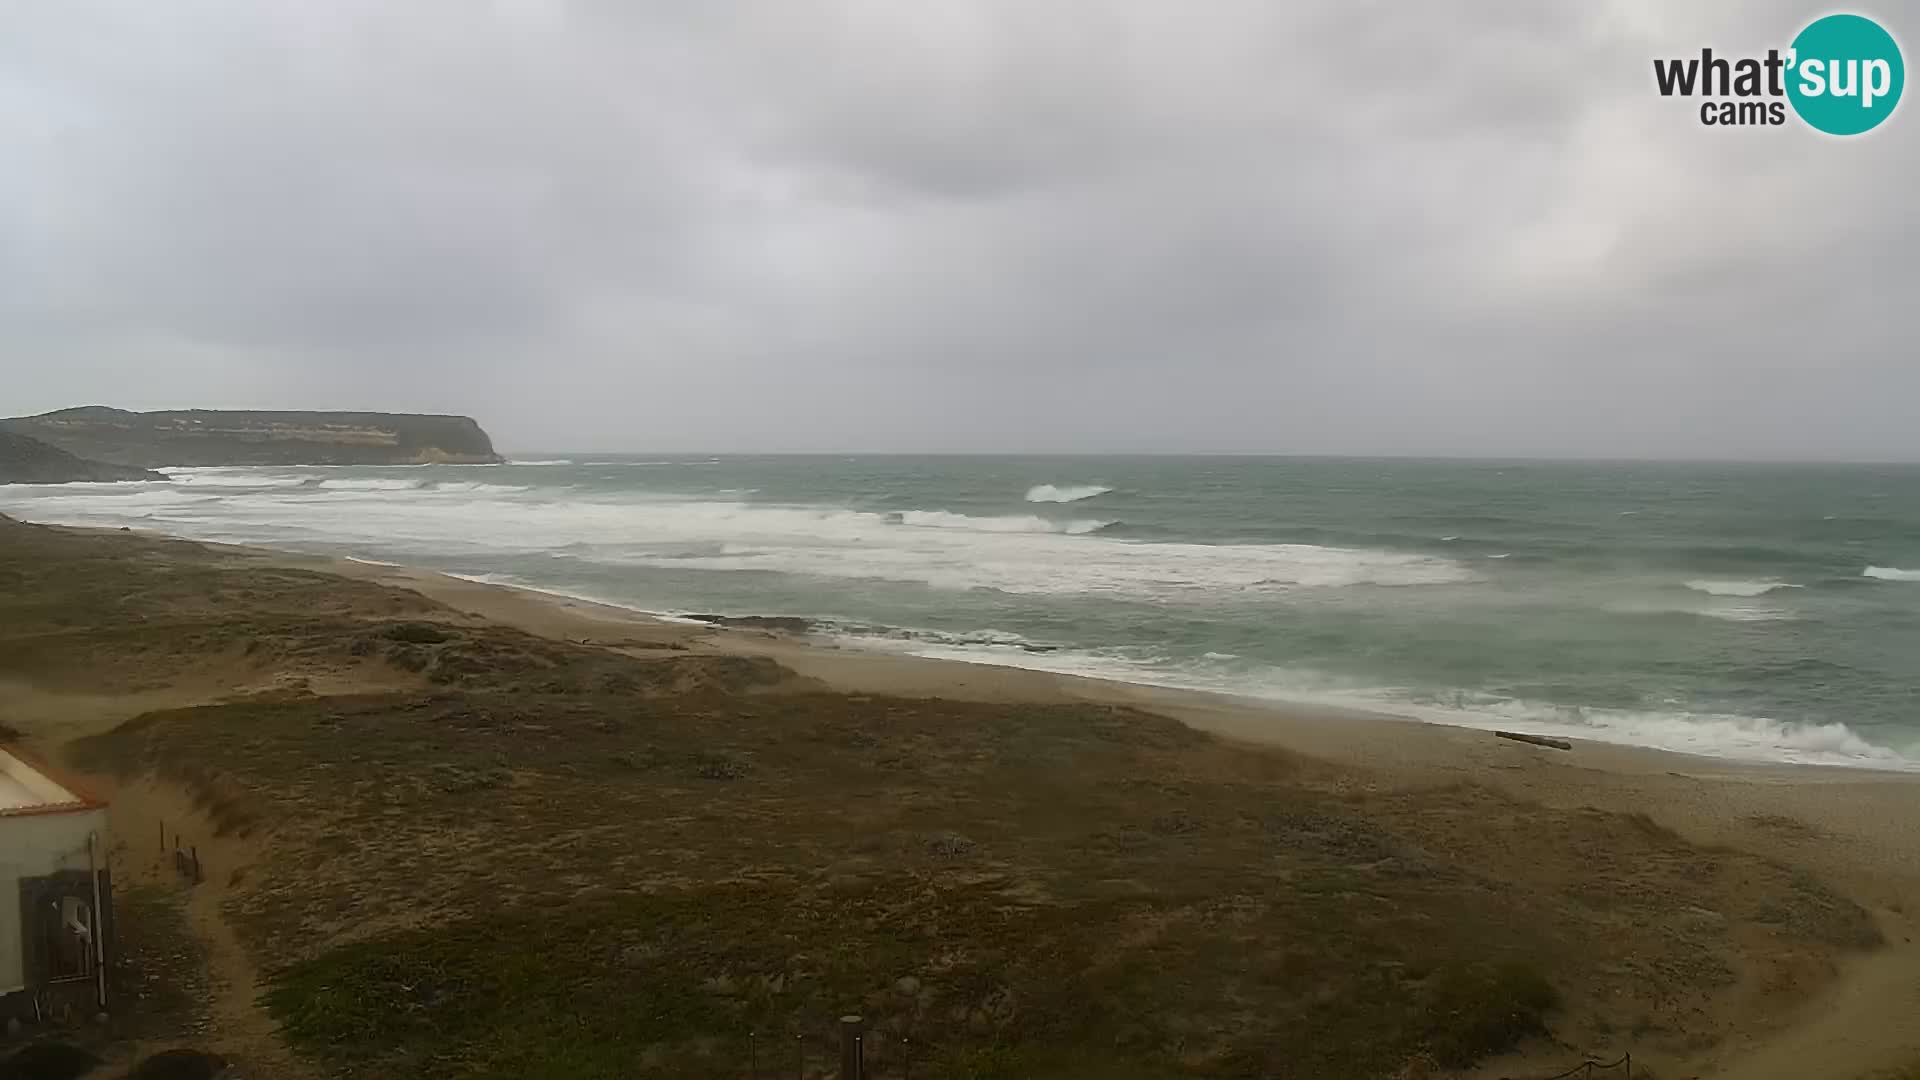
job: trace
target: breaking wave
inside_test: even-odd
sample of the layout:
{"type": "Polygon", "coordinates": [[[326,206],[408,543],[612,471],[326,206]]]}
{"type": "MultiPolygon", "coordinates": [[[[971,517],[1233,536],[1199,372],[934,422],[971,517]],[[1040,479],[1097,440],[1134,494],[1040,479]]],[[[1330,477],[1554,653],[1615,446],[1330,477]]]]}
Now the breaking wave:
{"type": "Polygon", "coordinates": [[[219,475],[220,487],[194,492],[158,483],[121,495],[82,493],[36,500],[35,517],[69,524],[140,525],[203,540],[320,546],[381,558],[542,555],[564,549],[586,564],[608,569],[647,566],[683,571],[777,573],[801,579],[885,581],[935,589],[1158,602],[1248,601],[1296,590],[1370,586],[1415,587],[1460,584],[1478,579],[1456,560],[1408,552],[1302,544],[1153,542],[1103,532],[1110,523],[1096,519],[1055,520],[1037,515],[972,515],[943,510],[868,511],[827,504],[779,504],[633,491],[590,497],[574,490],[444,480],[417,490],[392,487],[417,481],[332,477],[352,486],[310,487],[306,476],[255,471],[219,475]]]}
{"type": "Polygon", "coordinates": [[[1699,609],[1689,612],[1699,616],[1731,622],[1761,622],[1794,621],[1798,617],[1791,612],[1776,608],[1736,606],[1732,607],[1699,609]]]}
{"type": "Polygon", "coordinates": [[[521,493],[530,490],[528,486],[516,485],[494,484],[468,481],[439,481],[426,484],[427,488],[434,491],[448,493],[503,494],[521,493]]]}
{"type": "Polygon", "coordinates": [[[1024,501],[1036,503],[1069,503],[1095,497],[1113,491],[1111,487],[1099,485],[1078,485],[1058,486],[1050,484],[1032,486],[1025,494],[1024,501]]]}
{"type": "Polygon", "coordinates": [[[960,529],[995,533],[1060,533],[1078,535],[1097,531],[1111,523],[1091,519],[1057,522],[1033,515],[977,516],[941,511],[908,510],[887,516],[903,525],[924,528],[960,529]]]}
{"type": "Polygon", "coordinates": [[[1685,583],[1685,587],[1691,590],[1715,596],[1744,597],[1756,597],[1779,589],[1797,589],[1803,586],[1774,581],[1724,580],[1693,580],[1685,583]]]}
{"type": "Polygon", "coordinates": [[[1863,577],[1887,581],[1920,582],[1920,570],[1873,566],[1869,566],[1863,572],[1863,577]]]}
{"type": "Polygon", "coordinates": [[[429,486],[429,481],[421,479],[375,478],[318,478],[305,481],[308,485],[330,490],[355,491],[393,491],[422,489],[429,486]]]}

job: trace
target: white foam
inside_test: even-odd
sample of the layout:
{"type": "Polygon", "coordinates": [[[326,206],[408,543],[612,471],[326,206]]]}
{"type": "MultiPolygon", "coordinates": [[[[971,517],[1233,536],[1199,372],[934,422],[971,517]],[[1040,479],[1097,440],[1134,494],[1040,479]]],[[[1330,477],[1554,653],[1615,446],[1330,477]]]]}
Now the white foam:
{"type": "Polygon", "coordinates": [[[898,515],[901,524],[914,527],[958,529],[1000,533],[1053,533],[1082,534],[1096,531],[1110,523],[1091,519],[1058,522],[1031,515],[977,516],[941,511],[921,511],[909,510],[898,515]]]}
{"type": "Polygon", "coordinates": [[[167,473],[171,483],[196,487],[265,488],[299,486],[307,482],[308,477],[281,473],[271,473],[250,469],[236,469],[225,467],[173,469],[167,473]]]}
{"type": "Polygon", "coordinates": [[[1049,483],[1032,487],[1026,492],[1025,501],[1039,503],[1068,503],[1095,497],[1113,491],[1111,487],[1100,485],[1078,485],[1056,486],[1049,483]]]}
{"type": "Polygon", "coordinates": [[[393,491],[418,489],[427,482],[420,479],[383,478],[329,478],[320,480],[318,486],[330,490],[378,491],[393,491]]]}
{"type": "Polygon", "coordinates": [[[529,491],[530,487],[522,485],[495,484],[469,481],[437,481],[429,484],[428,488],[433,491],[443,493],[494,494],[511,494],[529,491]]]}
{"type": "Polygon", "coordinates": [[[957,590],[983,589],[1034,595],[1088,594],[1123,599],[1166,601],[1248,597],[1300,588],[1448,585],[1476,580],[1458,561],[1419,554],[1294,544],[1148,543],[1101,535],[1096,519],[1057,522],[1036,516],[974,516],[941,511],[909,511],[896,515],[819,505],[782,505],[627,494],[590,498],[571,492],[530,504],[520,490],[458,489],[458,498],[427,491],[321,489],[294,478],[290,488],[209,490],[219,498],[182,502],[188,493],[173,485],[146,485],[149,492],[129,495],[78,492],[34,502],[27,517],[67,524],[142,525],[200,539],[246,543],[312,544],[388,557],[536,554],[577,544],[589,545],[588,562],[688,570],[773,572],[826,579],[883,580],[957,590]]]}
{"type": "Polygon", "coordinates": [[[554,459],[550,460],[510,460],[507,465],[531,467],[536,466],[568,466],[575,463],[569,459],[554,459]]]}
{"type": "Polygon", "coordinates": [[[1786,610],[1775,608],[1740,606],[1729,606],[1698,609],[1692,609],[1689,613],[1730,622],[1760,622],[1793,621],[1798,618],[1795,614],[1786,610]]]}
{"type": "Polygon", "coordinates": [[[848,644],[858,645],[864,642],[906,643],[913,647],[959,647],[996,650],[1045,651],[1051,648],[1015,632],[989,628],[957,632],[901,627],[848,627],[854,621],[819,617],[816,621],[821,632],[830,634],[848,644]]]}
{"type": "Polygon", "coordinates": [[[1779,589],[1797,589],[1803,586],[1771,580],[1692,580],[1685,583],[1685,587],[1691,590],[1716,596],[1743,597],[1756,597],[1779,589]]]}
{"type": "Polygon", "coordinates": [[[1920,570],[1873,566],[1869,566],[1863,572],[1863,577],[1889,581],[1912,582],[1920,582],[1920,570]]]}

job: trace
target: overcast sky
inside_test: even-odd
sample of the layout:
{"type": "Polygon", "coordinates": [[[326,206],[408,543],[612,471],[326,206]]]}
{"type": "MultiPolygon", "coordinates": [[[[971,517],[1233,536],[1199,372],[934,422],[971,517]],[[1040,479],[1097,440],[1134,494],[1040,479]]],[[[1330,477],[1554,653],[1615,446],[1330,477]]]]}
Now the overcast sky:
{"type": "MultiPolygon", "coordinates": [[[[471,413],[508,449],[1235,451],[1239,452],[1920,459],[1920,115],[1911,101],[1875,133],[1845,141],[1787,127],[1704,128],[1694,105],[1653,91],[1652,58],[1779,48],[1828,4],[1231,2],[632,2],[16,0],[0,8],[0,414],[74,405],[365,408],[471,413]]],[[[1920,11],[1882,4],[1889,30],[1920,42],[1920,11]]]]}

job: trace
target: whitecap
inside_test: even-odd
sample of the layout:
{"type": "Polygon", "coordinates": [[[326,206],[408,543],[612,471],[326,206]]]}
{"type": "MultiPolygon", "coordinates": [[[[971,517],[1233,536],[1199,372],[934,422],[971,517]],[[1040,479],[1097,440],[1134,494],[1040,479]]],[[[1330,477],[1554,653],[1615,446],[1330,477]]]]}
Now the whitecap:
{"type": "Polygon", "coordinates": [[[1693,609],[1690,613],[1704,617],[1733,622],[1760,622],[1793,621],[1798,617],[1788,610],[1775,608],[1740,606],[1693,609]]]}
{"type": "Polygon", "coordinates": [[[1094,532],[1111,522],[1089,519],[1059,522],[1031,515],[979,516],[940,511],[908,510],[895,515],[901,524],[921,528],[957,529],[1001,533],[1063,533],[1076,535],[1094,532]]]}
{"type": "Polygon", "coordinates": [[[392,491],[416,489],[426,485],[426,481],[418,479],[376,478],[330,478],[319,480],[316,486],[330,490],[375,491],[392,491]]]}
{"type": "Polygon", "coordinates": [[[525,492],[529,490],[528,486],[497,484],[467,481],[439,481],[430,485],[431,490],[443,493],[491,494],[509,494],[525,492]]]}
{"type": "Polygon", "coordinates": [[[1694,591],[1716,596],[1743,597],[1756,597],[1779,589],[1797,589],[1803,586],[1771,580],[1690,580],[1685,583],[1686,588],[1694,591]]]}
{"type": "Polygon", "coordinates": [[[1058,486],[1050,484],[1033,486],[1025,493],[1025,501],[1039,503],[1064,503],[1075,502],[1105,494],[1112,491],[1111,487],[1100,485],[1074,485],[1058,486]]]}
{"type": "Polygon", "coordinates": [[[1912,582],[1920,582],[1920,570],[1875,566],[1869,566],[1863,572],[1863,577],[1889,581],[1912,582]]]}

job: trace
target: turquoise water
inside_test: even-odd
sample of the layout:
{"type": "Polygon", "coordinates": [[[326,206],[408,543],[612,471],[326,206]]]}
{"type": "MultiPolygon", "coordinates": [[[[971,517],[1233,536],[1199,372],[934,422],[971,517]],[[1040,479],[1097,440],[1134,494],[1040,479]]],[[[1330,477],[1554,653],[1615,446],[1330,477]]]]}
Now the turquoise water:
{"type": "Polygon", "coordinates": [[[177,470],[171,483],[0,488],[0,511],[33,520],[137,525],[200,538],[266,543],[425,566],[666,612],[805,615],[824,632],[864,646],[1264,696],[1385,708],[1446,722],[1511,726],[1745,758],[1907,767],[1920,757],[1920,467],[1496,462],[1258,458],[686,457],[555,454],[542,463],[499,466],[177,470]]]}

